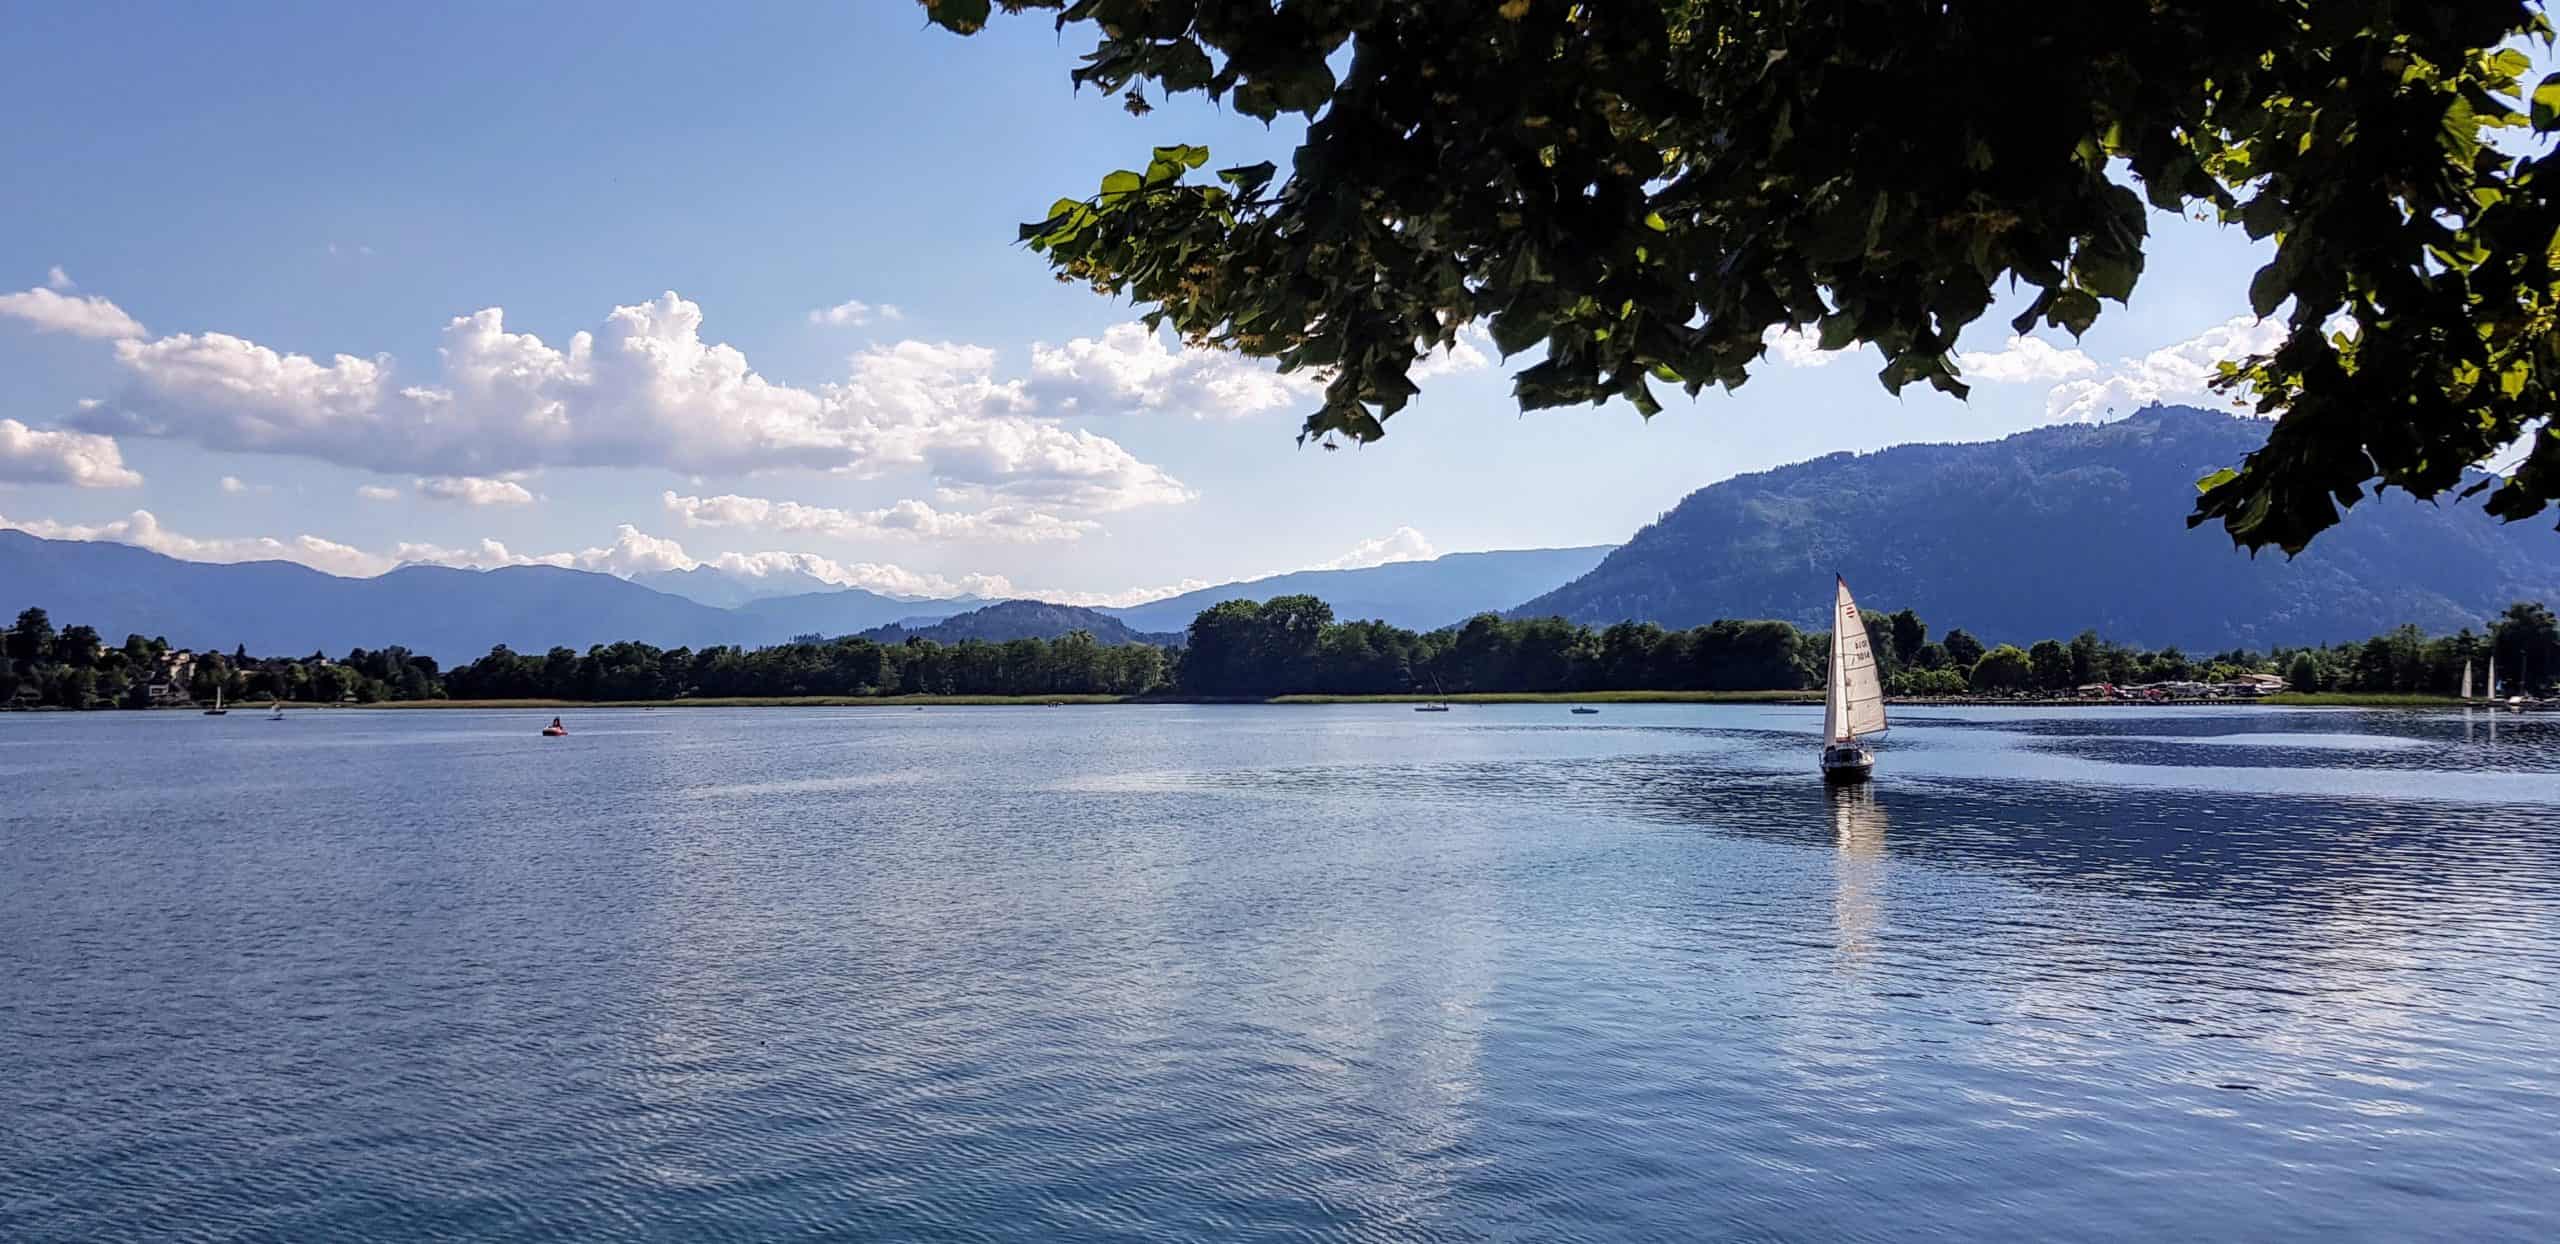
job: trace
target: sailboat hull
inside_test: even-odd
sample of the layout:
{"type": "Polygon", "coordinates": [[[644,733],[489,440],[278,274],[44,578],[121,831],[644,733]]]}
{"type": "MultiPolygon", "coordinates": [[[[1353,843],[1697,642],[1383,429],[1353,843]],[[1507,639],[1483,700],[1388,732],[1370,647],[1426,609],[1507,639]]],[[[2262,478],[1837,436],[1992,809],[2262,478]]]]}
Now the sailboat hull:
{"type": "Polygon", "coordinates": [[[1826,782],[1837,784],[1849,784],[1867,781],[1872,775],[1875,756],[1868,749],[1851,745],[1827,747],[1822,754],[1821,767],[1826,782]]]}

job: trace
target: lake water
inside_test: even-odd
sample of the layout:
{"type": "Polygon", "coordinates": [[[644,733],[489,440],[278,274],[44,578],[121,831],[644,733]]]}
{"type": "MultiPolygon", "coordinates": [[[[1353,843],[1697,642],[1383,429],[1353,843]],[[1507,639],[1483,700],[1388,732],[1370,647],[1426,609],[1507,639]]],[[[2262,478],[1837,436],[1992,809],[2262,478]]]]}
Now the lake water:
{"type": "Polygon", "coordinates": [[[1583,718],[1556,707],[1161,707],[574,712],[568,740],[537,739],[544,713],[449,712],[0,715],[0,1239],[1689,1240],[1707,1238],[2560,1238],[2560,717],[2210,709],[1909,712],[1866,791],[1827,792],[1813,773],[1813,708],[1612,705],[1583,718]]]}

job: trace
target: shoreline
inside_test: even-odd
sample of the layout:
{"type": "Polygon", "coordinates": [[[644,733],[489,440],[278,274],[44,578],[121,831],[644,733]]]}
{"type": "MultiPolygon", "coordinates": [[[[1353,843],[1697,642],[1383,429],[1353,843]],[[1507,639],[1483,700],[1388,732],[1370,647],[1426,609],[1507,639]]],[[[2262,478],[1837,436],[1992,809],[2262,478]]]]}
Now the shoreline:
{"type": "MultiPolygon", "coordinates": [[[[371,704],[334,706],[378,710],[537,710],[804,707],[993,707],[1129,705],[1323,705],[1444,703],[1456,705],[1551,704],[1750,704],[1820,706],[1821,696],[1809,691],[1620,691],[1573,693],[1515,693],[1342,695],[1298,694],[1273,697],[1135,696],[1072,694],[1033,696],[965,695],[702,697],[668,700],[583,701],[538,699],[381,701],[371,704]]],[[[1905,709],[1973,707],[2109,709],[2155,707],[2200,708],[2253,706],[2429,709],[2502,707],[2448,697],[2288,692],[2256,699],[2104,700],[2069,697],[2045,698],[1960,697],[1888,698],[1888,704],[1905,709]]],[[[325,706],[287,704],[288,711],[325,706]]]]}
{"type": "MultiPolygon", "coordinates": [[[[1018,696],[995,695],[791,696],[694,697],[668,700],[442,699],[329,704],[287,701],[287,712],[338,710],[539,710],[560,713],[598,709],[1015,707],[1133,705],[1247,705],[1280,706],[1394,704],[1504,705],[1713,704],[1821,706],[1821,695],[1812,691],[1614,691],[1572,693],[1538,692],[1349,695],[1297,694],[1269,697],[1078,694],[1018,696]]],[[[2286,692],[2254,699],[2217,698],[2142,700],[1974,696],[1888,697],[1887,703],[1900,710],[1976,707],[2058,709],[2269,707],[2440,710],[2459,708],[2505,710],[2503,704],[2424,695],[2286,692]]],[[[146,709],[125,708],[77,710],[53,706],[0,710],[18,712],[200,712],[199,706],[177,705],[146,709]]],[[[265,715],[269,705],[261,703],[233,710],[246,715],[265,715]]],[[[2526,710],[2545,711],[2549,706],[2529,702],[2526,710]]]]}

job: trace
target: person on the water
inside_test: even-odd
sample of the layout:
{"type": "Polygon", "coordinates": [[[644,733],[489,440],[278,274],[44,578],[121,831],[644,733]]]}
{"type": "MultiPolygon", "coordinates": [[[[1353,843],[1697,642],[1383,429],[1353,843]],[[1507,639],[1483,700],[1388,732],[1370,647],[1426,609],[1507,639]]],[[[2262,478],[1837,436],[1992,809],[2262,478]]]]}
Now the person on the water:
{"type": "Polygon", "coordinates": [[[550,728],[555,729],[564,729],[561,718],[555,717],[550,724],[550,728]]]}

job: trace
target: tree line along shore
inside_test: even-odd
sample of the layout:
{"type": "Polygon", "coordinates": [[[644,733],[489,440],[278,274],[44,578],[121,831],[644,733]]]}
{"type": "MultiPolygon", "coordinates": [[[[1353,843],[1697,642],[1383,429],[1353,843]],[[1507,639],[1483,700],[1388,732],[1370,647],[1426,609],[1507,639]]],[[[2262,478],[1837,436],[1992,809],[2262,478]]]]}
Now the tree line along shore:
{"type": "MultiPolygon", "coordinates": [[[[287,658],[188,650],[135,634],[112,646],[89,625],[57,626],[41,607],[21,610],[1,640],[0,706],[111,710],[228,703],[482,705],[1059,702],[1145,700],[1241,702],[1441,698],[1453,700],[1795,700],[1819,692],[1831,636],[1774,620],[1718,621],[1681,631],[1639,622],[1595,628],[1556,618],[1510,619],[1487,613],[1447,628],[1421,632],[1376,621],[1341,621],[1315,596],[1221,603],[1196,616],[1181,647],[1100,644],[1089,634],[949,644],[809,636],[767,647],[662,648],[629,641],[529,655],[501,647],[453,669],[399,646],[287,658]]],[[[2089,689],[2283,682],[2278,701],[2338,703],[2449,702],[2470,667],[2478,692],[2543,694],[2560,674],[2560,624],[2546,605],[2519,601],[2480,630],[2430,636],[2408,625],[2357,642],[2194,655],[2115,643],[2092,631],[2024,646],[1984,644],[1959,627],[1938,636],[1911,610],[1866,613],[1888,694],[1908,700],[2088,700],[2089,689]],[[2481,686],[2494,655],[2504,690],[2481,686]]]]}

